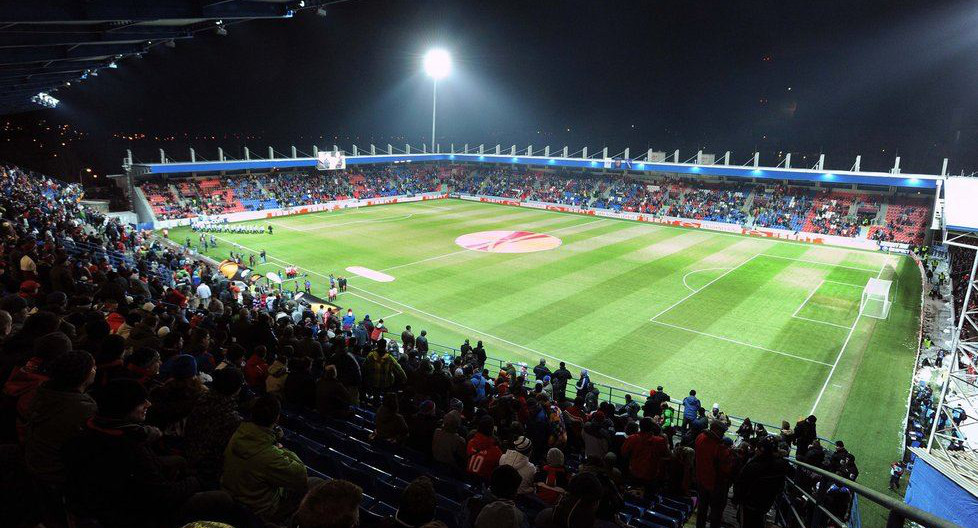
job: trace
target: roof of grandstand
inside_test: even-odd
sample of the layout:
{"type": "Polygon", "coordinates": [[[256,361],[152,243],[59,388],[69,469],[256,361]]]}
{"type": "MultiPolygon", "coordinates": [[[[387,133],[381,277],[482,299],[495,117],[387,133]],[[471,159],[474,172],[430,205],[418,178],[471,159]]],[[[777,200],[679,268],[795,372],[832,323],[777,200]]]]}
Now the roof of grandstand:
{"type": "MultiPolygon", "coordinates": [[[[92,75],[104,68],[115,68],[117,61],[140,55],[155,46],[170,45],[178,40],[191,38],[200,31],[215,30],[254,19],[291,17],[301,3],[290,0],[232,0],[206,3],[160,0],[136,5],[108,0],[59,0],[47,2],[4,2],[0,7],[0,115],[32,109],[34,105],[30,99],[41,92],[51,92],[92,75]]],[[[329,2],[301,2],[303,7],[315,7],[329,2]]]]}

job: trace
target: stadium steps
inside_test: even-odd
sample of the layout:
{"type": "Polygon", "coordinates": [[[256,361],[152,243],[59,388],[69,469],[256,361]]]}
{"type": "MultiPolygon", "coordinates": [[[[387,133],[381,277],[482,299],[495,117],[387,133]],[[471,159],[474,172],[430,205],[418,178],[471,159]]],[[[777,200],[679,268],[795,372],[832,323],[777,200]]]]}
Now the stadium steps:
{"type": "Polygon", "coordinates": [[[756,194],[756,188],[751,188],[749,193],[744,202],[744,206],[739,209],[747,215],[751,222],[753,222],[753,218],[750,216],[750,212],[753,206],[753,202],[756,194]]]}
{"type": "Polygon", "coordinates": [[[171,183],[167,186],[169,190],[173,197],[175,197],[178,203],[182,207],[186,207],[187,205],[186,201],[182,196],[179,190],[175,185],[171,183]]]}

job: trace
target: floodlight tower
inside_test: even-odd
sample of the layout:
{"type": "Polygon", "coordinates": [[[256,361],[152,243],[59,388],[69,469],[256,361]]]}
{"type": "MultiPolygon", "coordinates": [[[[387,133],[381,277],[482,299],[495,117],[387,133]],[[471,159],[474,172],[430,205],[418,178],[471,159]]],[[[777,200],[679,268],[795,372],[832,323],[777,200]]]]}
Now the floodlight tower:
{"type": "Polygon", "coordinates": [[[437,93],[437,85],[439,80],[444,78],[451,72],[451,56],[446,50],[439,48],[428,50],[423,59],[423,66],[426,73],[433,81],[432,129],[431,138],[431,152],[435,153],[435,135],[436,115],[437,93]]]}

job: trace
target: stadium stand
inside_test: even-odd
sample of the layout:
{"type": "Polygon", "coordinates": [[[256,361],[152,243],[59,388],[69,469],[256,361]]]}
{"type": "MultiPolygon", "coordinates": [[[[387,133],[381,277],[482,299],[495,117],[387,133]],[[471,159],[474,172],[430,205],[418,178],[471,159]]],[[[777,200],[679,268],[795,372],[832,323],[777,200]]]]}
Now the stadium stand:
{"type": "MultiPolygon", "coordinates": [[[[814,417],[767,427],[703,408],[692,390],[680,405],[661,388],[615,402],[585,374],[542,362],[533,368],[488,356],[482,347],[438,348],[408,331],[397,337],[340,310],[317,313],[283,293],[238,288],[209,262],[94,213],[78,203],[80,189],[9,166],[0,170],[2,224],[0,324],[4,402],[1,424],[4,496],[13,507],[2,517],[13,526],[161,527],[207,518],[240,527],[301,523],[303,519],[358,519],[361,526],[421,526],[435,518],[450,527],[538,525],[542,526],[679,528],[694,515],[719,527],[730,488],[737,502],[750,500],[761,519],[776,501],[793,501],[801,512],[813,510],[802,493],[782,494],[785,476],[792,471],[782,456],[793,451],[799,459],[855,480],[855,458],[841,446],[831,453],[822,448],[814,417]]],[[[299,178],[271,176],[273,190],[308,196],[337,190],[369,195],[420,190],[460,177],[457,170],[387,168],[334,182],[298,183],[299,178]]],[[[528,192],[574,200],[612,192],[630,207],[645,207],[684,186],[677,181],[653,191],[626,184],[592,184],[539,178],[528,192]]],[[[246,182],[214,180],[176,183],[179,196],[225,207],[264,195],[267,180],[256,176],[246,182]]],[[[740,189],[694,191],[697,210],[718,215],[710,197],[748,192],[740,189]]],[[[847,517],[853,491],[834,487],[834,513],[847,517]]],[[[821,476],[806,473],[799,482],[809,492],[824,486],[821,476]]],[[[142,186],[145,193],[166,196],[166,187],[142,186]]],[[[495,189],[499,179],[481,179],[495,189]]]]}
{"type": "Polygon", "coordinates": [[[475,170],[457,165],[410,167],[399,165],[352,169],[334,174],[296,172],[228,176],[223,179],[178,180],[179,199],[158,182],[142,183],[143,191],[158,219],[188,218],[204,214],[301,206],[349,198],[368,198],[421,193],[449,189],[455,193],[492,196],[523,201],[534,201],[587,208],[634,212],[696,220],[705,220],[754,227],[777,228],[796,231],[919,245],[923,242],[931,209],[926,199],[909,196],[876,194],[867,192],[817,190],[798,186],[699,181],[686,178],[662,178],[650,181],[610,175],[586,175],[504,168],[475,170]],[[177,205],[181,198],[188,206],[177,205]]]}

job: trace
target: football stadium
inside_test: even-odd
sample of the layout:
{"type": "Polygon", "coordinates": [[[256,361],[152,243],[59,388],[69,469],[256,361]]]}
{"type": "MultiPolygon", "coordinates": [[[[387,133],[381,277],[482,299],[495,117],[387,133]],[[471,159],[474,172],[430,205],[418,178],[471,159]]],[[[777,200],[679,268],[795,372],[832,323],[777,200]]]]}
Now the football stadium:
{"type": "MultiPolygon", "coordinates": [[[[925,111],[908,109],[900,128],[873,111],[857,80],[839,92],[805,84],[795,69],[818,65],[827,76],[847,67],[822,64],[822,51],[847,50],[855,60],[906,66],[887,40],[831,46],[791,15],[752,11],[767,43],[755,86],[733,83],[718,90],[770,110],[703,111],[697,88],[648,92],[679,111],[617,110],[636,73],[610,67],[604,87],[576,83],[565,62],[543,65],[564,41],[503,23],[543,16],[539,6],[391,2],[382,8],[365,1],[163,1],[151,7],[69,0],[0,8],[0,323],[3,526],[85,528],[422,528],[681,528],[978,527],[978,281],[978,179],[970,171],[978,140],[967,106],[953,110],[953,140],[932,139],[947,86],[894,86],[879,108],[905,108],[911,94],[925,111]],[[482,39],[503,42],[533,70],[494,85],[479,70],[504,77],[512,61],[472,51],[482,39]],[[520,100],[592,98],[534,122],[524,110],[550,101],[510,104],[507,90],[532,87],[520,100]],[[360,56],[357,73],[324,46],[327,41],[360,56]],[[830,106],[848,98],[859,102],[843,121],[829,120],[830,106]],[[336,70],[311,65],[301,46],[315,47],[336,70]],[[753,91],[767,82],[792,83],[775,96],[753,91]],[[713,117],[744,124],[717,137],[713,117]],[[412,41],[409,57],[390,51],[412,41]],[[575,126],[598,136],[577,140],[575,126]]],[[[687,7],[622,5],[619,25],[590,27],[594,4],[546,14],[588,53],[621,38],[620,60],[647,60],[667,38],[669,55],[654,64],[700,78],[687,59],[713,56],[755,61],[759,47],[735,38],[673,43],[668,32],[703,26],[721,32],[729,13],[695,14],[687,7]]],[[[891,7],[880,15],[900,28],[960,27],[976,14],[891,7]]],[[[853,7],[853,21],[879,15],[853,7]]]]}

